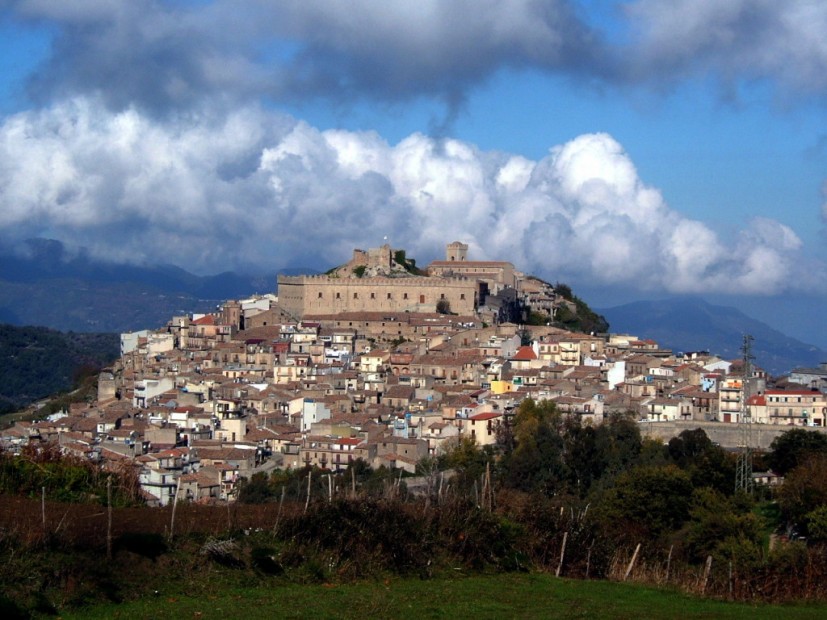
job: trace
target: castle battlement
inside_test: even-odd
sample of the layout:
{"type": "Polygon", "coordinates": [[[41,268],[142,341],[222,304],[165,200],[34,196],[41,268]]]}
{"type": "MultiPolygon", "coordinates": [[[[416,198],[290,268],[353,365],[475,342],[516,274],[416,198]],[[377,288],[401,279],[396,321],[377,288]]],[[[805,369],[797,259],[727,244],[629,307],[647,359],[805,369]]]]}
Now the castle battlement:
{"type": "Polygon", "coordinates": [[[465,277],[427,277],[423,276],[393,277],[339,278],[326,275],[310,275],[306,276],[278,276],[279,305],[290,314],[300,317],[309,314],[333,314],[345,312],[383,311],[390,312],[436,312],[438,304],[446,304],[452,312],[468,315],[474,314],[478,300],[478,285],[476,281],[465,277]]]}
{"type": "Polygon", "coordinates": [[[469,277],[455,275],[448,277],[416,276],[400,277],[392,277],[380,276],[356,278],[346,278],[319,274],[321,275],[278,276],[278,285],[286,284],[323,285],[362,286],[366,285],[377,286],[394,286],[398,285],[411,286],[431,286],[442,287],[454,283],[463,283],[471,281],[469,277]]]}

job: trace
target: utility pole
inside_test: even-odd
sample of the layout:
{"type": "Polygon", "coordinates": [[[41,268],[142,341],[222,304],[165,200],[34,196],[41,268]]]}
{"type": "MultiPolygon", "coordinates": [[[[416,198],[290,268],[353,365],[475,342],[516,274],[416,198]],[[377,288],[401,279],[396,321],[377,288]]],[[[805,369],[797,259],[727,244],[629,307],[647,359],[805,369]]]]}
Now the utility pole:
{"type": "Polygon", "coordinates": [[[739,421],[740,438],[742,446],[738,459],[736,469],[735,492],[742,491],[749,494],[753,492],[752,463],[752,423],[751,414],[748,403],[750,396],[750,381],[752,377],[752,343],[754,339],[751,335],[745,334],[743,340],[742,350],[743,356],[743,373],[741,411],[739,421]]]}

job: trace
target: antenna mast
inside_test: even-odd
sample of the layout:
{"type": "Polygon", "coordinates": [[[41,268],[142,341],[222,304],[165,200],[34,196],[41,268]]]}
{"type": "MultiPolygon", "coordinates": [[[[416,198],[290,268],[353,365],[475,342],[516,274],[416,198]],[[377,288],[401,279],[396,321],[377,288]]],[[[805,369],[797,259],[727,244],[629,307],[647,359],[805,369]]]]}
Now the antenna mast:
{"type": "Polygon", "coordinates": [[[741,409],[739,423],[742,448],[738,458],[736,470],[735,492],[742,491],[749,494],[753,491],[752,464],[752,423],[751,414],[748,403],[750,396],[750,380],[752,376],[752,362],[754,358],[752,354],[752,342],[754,338],[750,335],[744,334],[742,349],[743,357],[743,375],[741,409]]]}

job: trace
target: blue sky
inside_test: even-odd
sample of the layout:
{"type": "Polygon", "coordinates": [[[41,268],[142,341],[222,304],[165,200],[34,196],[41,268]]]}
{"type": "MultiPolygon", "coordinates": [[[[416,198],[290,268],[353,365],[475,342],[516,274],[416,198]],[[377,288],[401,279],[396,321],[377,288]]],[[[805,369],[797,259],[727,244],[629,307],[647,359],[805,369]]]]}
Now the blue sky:
{"type": "Polygon", "coordinates": [[[547,278],[571,283],[597,305],[671,295],[699,295],[741,307],[804,340],[827,346],[818,318],[827,292],[825,181],[827,170],[827,4],[802,0],[636,0],[625,2],[438,0],[423,2],[240,1],[82,0],[66,4],[35,0],[0,0],[0,241],[8,246],[34,236],[52,237],[115,261],[173,262],[199,274],[231,269],[269,273],[288,266],[326,267],[346,259],[353,248],[378,245],[385,236],[423,263],[440,257],[445,243],[457,239],[469,242],[475,258],[501,258],[547,278]]]}

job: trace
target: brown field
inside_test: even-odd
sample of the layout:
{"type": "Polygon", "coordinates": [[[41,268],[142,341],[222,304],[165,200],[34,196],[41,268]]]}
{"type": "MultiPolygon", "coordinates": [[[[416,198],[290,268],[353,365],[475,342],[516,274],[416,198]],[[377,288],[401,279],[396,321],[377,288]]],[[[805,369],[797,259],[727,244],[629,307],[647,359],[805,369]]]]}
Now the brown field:
{"type": "MultiPolygon", "coordinates": [[[[6,495],[0,497],[0,531],[13,535],[22,542],[29,544],[42,540],[46,536],[58,536],[65,545],[89,548],[101,548],[106,547],[109,517],[107,507],[100,505],[59,503],[6,495]]],[[[209,506],[181,503],[175,508],[174,533],[177,537],[198,534],[212,536],[224,534],[229,530],[274,527],[278,513],[278,504],[251,505],[209,506]]],[[[111,536],[115,540],[121,535],[135,533],[169,535],[173,513],[172,508],[129,507],[112,509],[111,536]]],[[[281,519],[296,515],[303,510],[303,505],[285,501],[281,519]]]]}

